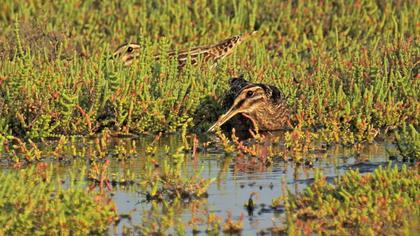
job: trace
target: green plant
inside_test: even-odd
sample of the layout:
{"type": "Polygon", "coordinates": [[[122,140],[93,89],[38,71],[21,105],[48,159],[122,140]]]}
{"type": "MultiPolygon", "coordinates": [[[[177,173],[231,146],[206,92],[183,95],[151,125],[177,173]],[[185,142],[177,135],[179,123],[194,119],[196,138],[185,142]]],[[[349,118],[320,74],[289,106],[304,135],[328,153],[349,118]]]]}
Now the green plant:
{"type": "Polygon", "coordinates": [[[415,129],[413,125],[408,125],[404,124],[402,128],[401,133],[395,132],[395,145],[396,145],[400,155],[407,159],[410,159],[418,161],[420,160],[420,133],[415,129]]]}
{"type": "Polygon", "coordinates": [[[0,23],[0,92],[1,130],[19,138],[33,138],[94,134],[108,128],[112,133],[139,134],[188,130],[205,130],[223,112],[218,102],[228,86],[228,78],[243,73],[253,82],[262,82],[278,86],[294,111],[289,123],[298,125],[289,134],[288,145],[293,149],[305,149],[309,142],[320,140],[330,144],[335,143],[350,144],[373,140],[379,134],[402,127],[403,123],[419,126],[419,102],[418,57],[419,53],[417,27],[415,21],[417,14],[415,1],[378,1],[320,2],[315,0],[302,2],[253,0],[250,5],[244,0],[208,2],[168,3],[143,1],[137,4],[126,0],[121,3],[100,3],[76,0],[72,3],[61,1],[36,3],[7,0],[2,3],[0,23]],[[213,69],[204,64],[197,67],[187,66],[181,72],[167,56],[170,48],[180,49],[215,42],[230,35],[251,31],[258,27],[259,35],[237,49],[232,56],[222,61],[213,69]],[[107,60],[119,43],[138,41],[143,49],[141,55],[131,67],[125,67],[117,60],[107,60]],[[156,53],[161,54],[160,60],[153,59],[156,53]]]}
{"type": "Polygon", "coordinates": [[[65,188],[61,186],[63,179],[53,176],[51,165],[41,164],[36,168],[34,167],[11,173],[3,171],[0,175],[0,214],[0,234],[34,234],[39,235],[43,234],[64,235],[77,234],[102,233],[106,231],[109,224],[113,222],[116,216],[115,207],[111,201],[104,195],[94,192],[87,192],[83,178],[83,170],[80,177],[73,176],[68,180],[70,185],[65,188]]]}
{"type": "Polygon", "coordinates": [[[168,200],[181,199],[186,201],[190,201],[194,199],[205,197],[207,196],[207,189],[211,183],[215,181],[215,178],[207,179],[200,177],[201,170],[197,170],[192,176],[184,176],[182,169],[182,165],[183,159],[179,160],[171,160],[177,162],[177,163],[170,165],[167,160],[163,160],[157,167],[154,165],[146,167],[148,172],[140,183],[147,191],[147,198],[150,200],[158,200],[156,201],[168,200]]]}
{"type": "Polygon", "coordinates": [[[419,166],[410,167],[404,166],[400,170],[396,167],[389,166],[385,168],[380,167],[372,173],[364,175],[359,174],[357,170],[351,170],[335,180],[334,185],[330,184],[318,173],[314,182],[301,193],[296,195],[288,196],[286,204],[288,224],[288,231],[300,231],[306,234],[321,233],[354,234],[400,234],[410,226],[410,222],[415,221],[420,215],[420,208],[418,202],[420,191],[419,166]]]}

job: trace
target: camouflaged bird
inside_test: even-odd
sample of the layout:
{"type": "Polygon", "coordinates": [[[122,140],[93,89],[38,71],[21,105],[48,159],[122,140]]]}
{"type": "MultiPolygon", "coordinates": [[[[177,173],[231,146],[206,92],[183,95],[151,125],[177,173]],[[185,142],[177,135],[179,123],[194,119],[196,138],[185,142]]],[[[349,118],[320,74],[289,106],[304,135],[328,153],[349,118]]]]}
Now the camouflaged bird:
{"type": "Polygon", "coordinates": [[[221,106],[227,110],[208,131],[212,131],[217,127],[224,125],[228,125],[229,129],[234,128],[237,130],[243,130],[243,127],[247,127],[247,122],[250,121],[252,125],[252,128],[262,131],[269,131],[286,129],[290,114],[290,109],[283,95],[277,87],[260,83],[252,83],[244,79],[241,77],[230,79],[230,88],[225,95],[221,106]]]}
{"type": "MultiPolygon", "coordinates": [[[[190,49],[186,49],[178,51],[171,51],[168,55],[173,58],[176,57],[178,61],[178,66],[181,68],[185,66],[189,59],[192,65],[197,65],[200,60],[207,62],[211,61],[215,63],[231,54],[235,48],[245,40],[256,33],[258,31],[254,31],[254,32],[241,35],[234,36],[219,42],[215,44],[195,47],[190,49]]],[[[129,44],[125,44],[117,48],[113,54],[113,58],[119,58],[123,62],[125,66],[129,66],[133,63],[135,58],[139,57],[141,50],[140,45],[131,43],[129,44]]],[[[159,59],[160,55],[156,55],[154,59],[159,59]]]]}

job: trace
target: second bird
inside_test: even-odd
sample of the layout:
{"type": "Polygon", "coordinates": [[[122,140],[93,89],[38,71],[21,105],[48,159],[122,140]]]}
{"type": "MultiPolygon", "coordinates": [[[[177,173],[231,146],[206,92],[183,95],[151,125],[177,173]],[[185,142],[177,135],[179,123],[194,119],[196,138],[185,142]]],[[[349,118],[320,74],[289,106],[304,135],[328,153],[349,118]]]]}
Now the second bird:
{"type": "MultiPolygon", "coordinates": [[[[256,33],[256,31],[252,32],[241,35],[234,36],[214,44],[210,45],[200,46],[189,49],[174,51],[169,52],[169,57],[177,57],[179,67],[181,68],[187,64],[188,58],[190,58],[191,64],[194,65],[198,64],[200,58],[205,62],[210,62],[216,63],[220,60],[231,54],[237,45],[241,44],[247,38],[256,33]]],[[[141,46],[137,44],[131,43],[129,44],[125,44],[121,46],[116,49],[113,55],[114,58],[119,58],[126,66],[130,66],[134,61],[141,53],[141,46]]],[[[156,55],[154,58],[159,59],[159,55],[156,55]]]]}

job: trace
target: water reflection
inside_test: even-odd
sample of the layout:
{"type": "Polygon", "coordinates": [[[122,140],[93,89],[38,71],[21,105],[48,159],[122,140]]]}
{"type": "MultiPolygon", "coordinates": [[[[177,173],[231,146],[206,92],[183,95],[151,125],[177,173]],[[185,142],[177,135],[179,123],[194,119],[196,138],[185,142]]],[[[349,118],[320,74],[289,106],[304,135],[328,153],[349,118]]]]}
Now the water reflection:
{"type": "MultiPolygon", "coordinates": [[[[315,170],[320,170],[329,181],[342,174],[349,169],[358,169],[363,173],[372,171],[380,165],[387,165],[388,161],[386,149],[393,149],[392,145],[386,141],[366,146],[357,150],[339,146],[324,150],[316,150],[302,154],[295,154],[287,152],[280,141],[274,144],[265,143],[253,150],[259,153],[267,153],[267,148],[276,149],[283,155],[275,156],[268,165],[260,165],[257,158],[239,154],[222,152],[223,148],[215,144],[202,146],[209,141],[207,137],[198,137],[199,144],[194,155],[192,150],[180,150],[179,147],[184,146],[186,140],[174,135],[173,136],[130,138],[113,138],[106,143],[93,139],[75,141],[79,151],[88,157],[88,161],[76,157],[71,162],[56,162],[56,173],[64,175],[76,171],[86,165],[90,167],[96,163],[91,157],[97,155],[105,155],[103,159],[110,159],[108,174],[111,179],[123,178],[132,180],[133,184],[126,185],[114,184],[110,193],[111,197],[116,203],[120,220],[117,224],[110,226],[109,233],[113,234],[132,233],[148,234],[153,233],[169,233],[184,232],[189,234],[214,230],[214,225],[218,224],[222,227],[230,213],[233,221],[237,221],[243,217],[243,233],[254,235],[262,231],[266,231],[274,226],[280,229],[285,221],[284,214],[284,208],[280,206],[274,209],[270,207],[273,199],[282,195],[286,187],[292,194],[301,191],[314,180],[315,170]],[[182,156],[182,177],[189,177],[202,167],[201,177],[205,179],[216,178],[207,190],[208,196],[187,201],[176,199],[164,199],[160,201],[148,201],[147,190],[141,183],[145,181],[145,175],[150,168],[162,169],[162,162],[167,162],[171,168],[176,169],[178,164],[176,160],[182,156]],[[293,162],[293,155],[302,155],[302,158],[311,160],[311,164],[293,162]],[[249,212],[245,206],[252,194],[255,205],[253,211],[249,212]],[[97,150],[97,144],[110,151],[105,154],[100,154],[97,150]],[[157,162],[156,167],[149,167],[151,161],[157,162]],[[123,152],[128,153],[129,158],[122,156],[123,152]]],[[[191,147],[193,138],[189,137],[191,147]]]]}
{"type": "MultiPolygon", "coordinates": [[[[286,183],[288,190],[294,193],[301,191],[314,180],[314,169],[320,169],[330,181],[336,176],[343,174],[346,170],[358,168],[362,172],[371,172],[380,165],[386,165],[388,161],[385,148],[393,148],[390,144],[384,142],[379,144],[369,145],[361,150],[354,150],[350,148],[336,147],[324,152],[312,153],[317,159],[312,168],[301,165],[297,165],[292,161],[285,161],[281,158],[274,159],[272,165],[262,168],[242,168],[242,159],[248,157],[239,157],[232,154],[199,152],[198,157],[198,162],[188,161],[185,167],[191,171],[198,168],[203,167],[202,177],[207,178],[217,177],[216,181],[208,189],[208,199],[199,205],[205,209],[200,209],[218,215],[225,220],[230,211],[234,220],[238,220],[243,215],[245,215],[243,233],[255,234],[263,230],[267,230],[275,224],[279,226],[285,221],[282,209],[276,211],[270,208],[272,199],[283,194],[281,184],[282,180],[286,183]],[[245,204],[252,193],[257,193],[255,210],[253,214],[248,214],[245,204]]],[[[184,206],[179,216],[184,223],[190,221],[195,207],[184,206]]],[[[180,145],[179,139],[169,136],[166,140],[162,138],[160,145],[167,145],[174,147],[180,145]]],[[[207,226],[203,223],[195,226],[196,231],[204,232],[207,226]]],[[[117,204],[133,197],[132,196],[115,197],[117,204]]],[[[130,211],[131,204],[126,204],[118,209],[122,212],[130,211]]],[[[137,160],[129,164],[132,170],[136,170],[136,162],[142,162],[137,160]]],[[[151,214],[143,211],[139,211],[139,215],[151,214]]],[[[137,218],[137,223],[145,221],[137,218]]],[[[173,228],[168,232],[175,232],[173,228]]],[[[142,203],[148,205],[152,203],[142,203]]],[[[188,233],[192,232],[190,228],[188,233]]]]}

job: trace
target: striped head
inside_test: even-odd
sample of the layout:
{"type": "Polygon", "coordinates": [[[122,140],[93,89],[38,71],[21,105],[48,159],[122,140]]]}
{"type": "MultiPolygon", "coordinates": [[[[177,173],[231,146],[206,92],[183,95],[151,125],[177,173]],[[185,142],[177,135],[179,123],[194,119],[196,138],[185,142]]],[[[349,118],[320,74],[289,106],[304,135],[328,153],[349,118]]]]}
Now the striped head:
{"type": "Polygon", "coordinates": [[[125,44],[117,48],[114,53],[113,56],[114,59],[118,59],[117,58],[123,62],[125,66],[129,66],[133,63],[134,59],[140,55],[140,45],[131,43],[129,44],[125,44]]]}
{"type": "Polygon", "coordinates": [[[250,119],[255,124],[257,119],[253,119],[254,117],[259,116],[263,116],[266,114],[258,114],[267,109],[270,109],[279,97],[272,97],[275,96],[282,96],[279,94],[273,94],[271,87],[263,84],[251,84],[244,87],[235,98],[233,103],[228,111],[220,117],[217,121],[208,131],[211,132],[217,127],[221,126],[228,121],[233,117],[238,114],[242,114],[250,119]]]}

